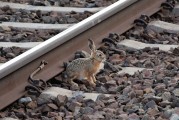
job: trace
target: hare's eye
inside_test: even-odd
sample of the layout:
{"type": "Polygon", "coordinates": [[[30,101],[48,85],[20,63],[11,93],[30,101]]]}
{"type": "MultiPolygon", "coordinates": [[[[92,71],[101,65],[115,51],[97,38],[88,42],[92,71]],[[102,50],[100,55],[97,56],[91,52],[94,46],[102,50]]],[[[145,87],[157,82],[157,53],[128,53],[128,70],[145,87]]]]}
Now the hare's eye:
{"type": "Polygon", "coordinates": [[[101,54],[97,55],[101,57],[102,55],[101,54]]]}

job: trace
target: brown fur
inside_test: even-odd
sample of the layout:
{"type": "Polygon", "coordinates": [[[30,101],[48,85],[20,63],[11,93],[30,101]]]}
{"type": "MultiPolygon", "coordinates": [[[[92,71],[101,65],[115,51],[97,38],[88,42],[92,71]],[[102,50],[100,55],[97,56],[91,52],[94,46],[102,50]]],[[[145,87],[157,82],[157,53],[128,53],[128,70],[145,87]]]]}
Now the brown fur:
{"type": "Polygon", "coordinates": [[[67,66],[66,71],[67,75],[69,78],[71,84],[76,84],[73,81],[73,79],[87,79],[89,81],[90,85],[95,86],[96,79],[95,76],[104,65],[105,57],[104,53],[98,50],[97,51],[93,41],[90,41],[89,44],[89,46],[91,50],[91,56],[88,58],[81,58],[74,60],[67,66]]]}

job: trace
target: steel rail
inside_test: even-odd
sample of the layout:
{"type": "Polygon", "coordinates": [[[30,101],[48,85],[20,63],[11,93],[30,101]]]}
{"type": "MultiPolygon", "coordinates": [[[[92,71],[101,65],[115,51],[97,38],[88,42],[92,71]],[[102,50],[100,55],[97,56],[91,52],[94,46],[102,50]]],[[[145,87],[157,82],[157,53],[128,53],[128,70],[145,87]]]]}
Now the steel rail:
{"type": "Polygon", "coordinates": [[[47,41],[33,48],[12,60],[8,62],[1,66],[0,73],[0,79],[1,77],[0,84],[0,110],[6,106],[14,101],[20,97],[25,94],[24,87],[28,84],[27,80],[29,76],[38,66],[42,60],[46,60],[49,64],[38,74],[35,76],[44,80],[48,80],[58,74],[63,70],[61,66],[63,62],[68,60],[76,50],[82,49],[87,50],[87,38],[91,38],[95,40],[96,44],[100,45],[101,38],[108,35],[110,31],[111,32],[123,33],[124,32],[133,26],[133,20],[137,18],[142,14],[150,15],[159,10],[161,3],[166,0],[159,0],[155,1],[147,0],[143,1],[131,0],[121,0],[93,15],[90,17],[59,34],[53,37],[47,41]]]}
{"type": "Polygon", "coordinates": [[[133,3],[137,1],[138,0],[121,0],[117,2],[99,12],[95,14],[81,22],[64,31],[57,35],[44,42],[43,43],[28,51],[5,64],[0,68],[0,79],[5,76],[19,68],[33,60],[46,53],[56,47],[60,45],[74,37],[83,32],[91,27],[92,27],[109,17],[133,3]]]}

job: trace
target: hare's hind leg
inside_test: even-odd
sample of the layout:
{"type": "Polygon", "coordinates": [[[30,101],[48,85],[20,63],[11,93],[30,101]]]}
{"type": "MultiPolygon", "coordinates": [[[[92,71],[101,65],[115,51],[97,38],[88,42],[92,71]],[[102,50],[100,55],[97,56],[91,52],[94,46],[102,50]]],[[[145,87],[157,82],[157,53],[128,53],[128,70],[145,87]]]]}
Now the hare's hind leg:
{"type": "Polygon", "coordinates": [[[74,77],[70,77],[69,82],[72,86],[73,85],[78,86],[78,84],[73,81],[76,77],[77,76],[72,76],[74,77]]]}

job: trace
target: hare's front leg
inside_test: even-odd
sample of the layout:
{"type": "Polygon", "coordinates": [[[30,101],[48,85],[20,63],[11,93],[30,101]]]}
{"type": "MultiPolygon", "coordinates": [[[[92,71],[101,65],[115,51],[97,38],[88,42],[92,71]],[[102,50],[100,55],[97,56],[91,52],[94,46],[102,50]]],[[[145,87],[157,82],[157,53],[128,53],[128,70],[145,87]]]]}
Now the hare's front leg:
{"type": "Polygon", "coordinates": [[[93,78],[94,77],[90,76],[86,79],[88,79],[91,86],[92,85],[94,88],[96,85],[93,80],[93,78]]]}
{"type": "Polygon", "coordinates": [[[94,83],[96,83],[96,79],[94,74],[93,73],[92,78],[94,83]]]}

